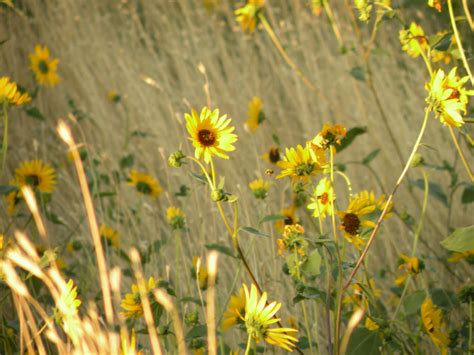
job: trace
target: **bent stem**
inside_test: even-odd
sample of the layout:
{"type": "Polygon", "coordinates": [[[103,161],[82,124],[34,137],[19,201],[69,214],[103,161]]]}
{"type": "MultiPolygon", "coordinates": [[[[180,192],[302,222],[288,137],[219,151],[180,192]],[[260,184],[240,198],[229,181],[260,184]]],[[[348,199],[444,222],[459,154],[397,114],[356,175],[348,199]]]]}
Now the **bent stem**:
{"type": "Polygon", "coordinates": [[[474,181],[474,176],[467,161],[458,141],[453,129],[450,125],[449,127],[450,133],[454,144],[457,150],[463,164],[468,174],[471,181],[471,182],[474,181]]]}
{"type": "Polygon", "coordinates": [[[7,111],[8,103],[4,102],[3,106],[4,126],[3,137],[1,155],[1,165],[0,176],[3,174],[6,158],[8,147],[8,121],[9,123],[8,114],[8,109],[7,111]]]}
{"type": "Polygon", "coordinates": [[[406,163],[404,168],[397,181],[391,193],[388,198],[383,210],[372,232],[368,241],[355,266],[343,287],[341,293],[341,295],[338,300],[337,311],[339,314],[342,309],[342,297],[347,290],[350,285],[352,280],[358,271],[372,244],[383,220],[388,212],[390,206],[392,201],[395,194],[405,177],[416,153],[418,149],[425,131],[427,124],[429,116],[429,112],[431,111],[431,106],[426,109],[424,119],[418,136],[411,153],[406,163]]]}

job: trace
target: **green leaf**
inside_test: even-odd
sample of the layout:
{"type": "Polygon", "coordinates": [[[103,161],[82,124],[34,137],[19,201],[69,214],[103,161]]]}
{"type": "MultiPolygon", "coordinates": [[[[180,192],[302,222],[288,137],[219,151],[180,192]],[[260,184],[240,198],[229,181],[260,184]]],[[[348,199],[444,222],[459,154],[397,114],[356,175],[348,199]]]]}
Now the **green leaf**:
{"type": "Polygon", "coordinates": [[[462,194],[461,201],[464,204],[468,204],[474,202],[474,184],[473,184],[466,186],[462,194]]]}
{"type": "MultiPolygon", "coordinates": [[[[447,207],[448,207],[448,199],[446,195],[439,184],[431,182],[428,183],[429,190],[429,194],[441,202],[447,207]]],[[[424,180],[422,179],[418,179],[416,180],[409,180],[409,183],[423,190],[424,190],[424,180]]]]}
{"type": "Polygon", "coordinates": [[[362,163],[366,165],[368,165],[371,161],[377,157],[380,152],[380,149],[376,149],[370,153],[363,159],[362,163]]]}
{"type": "Polygon", "coordinates": [[[133,154],[129,154],[125,156],[120,160],[120,165],[121,169],[131,168],[133,166],[134,162],[134,156],[133,154]]]}
{"type": "Polygon", "coordinates": [[[281,143],[279,138],[276,134],[272,134],[272,138],[274,142],[277,146],[280,146],[280,142],[281,143]]]}
{"type": "Polygon", "coordinates": [[[192,177],[202,183],[207,184],[208,184],[208,182],[205,176],[192,172],[190,173],[191,177],[192,177]]]}
{"type": "Polygon", "coordinates": [[[420,312],[421,306],[426,297],[426,294],[424,290],[418,290],[420,291],[415,291],[415,292],[408,295],[405,299],[403,303],[404,311],[407,316],[416,314],[420,312]]]}
{"type": "Polygon", "coordinates": [[[350,74],[357,80],[365,82],[365,72],[363,68],[359,66],[358,66],[351,68],[350,74]]]}
{"type": "Polygon", "coordinates": [[[451,44],[452,33],[448,32],[448,33],[431,36],[429,39],[430,46],[434,49],[440,51],[447,51],[449,48],[451,44]]]}
{"type": "Polygon", "coordinates": [[[458,252],[463,252],[474,249],[474,225],[470,226],[456,229],[453,233],[440,243],[447,249],[451,251],[458,252]]]}
{"type": "Polygon", "coordinates": [[[345,137],[341,140],[341,144],[336,146],[337,153],[338,152],[340,152],[345,149],[353,142],[356,137],[367,132],[367,128],[365,127],[361,127],[357,126],[352,128],[347,132],[346,137],[345,137]]]}
{"type": "Polygon", "coordinates": [[[210,243],[212,244],[207,244],[205,245],[206,249],[211,250],[215,250],[223,254],[236,258],[234,254],[232,249],[226,246],[220,244],[214,243],[210,243]]]}
{"type": "Polygon", "coordinates": [[[357,355],[366,354],[375,355],[381,353],[379,349],[382,345],[382,342],[377,332],[373,332],[368,330],[364,328],[357,328],[353,333],[350,339],[347,350],[346,355],[357,355]]]}
{"type": "Polygon", "coordinates": [[[192,338],[197,338],[205,336],[207,333],[207,326],[205,325],[195,325],[186,335],[186,339],[189,340],[194,339],[192,338]]]}
{"type": "Polygon", "coordinates": [[[201,304],[201,303],[200,299],[188,296],[185,296],[179,300],[179,302],[184,303],[193,303],[200,306],[201,304]]]}
{"type": "Polygon", "coordinates": [[[457,296],[456,295],[453,291],[445,289],[437,288],[430,290],[430,294],[434,304],[446,310],[450,310],[451,309],[458,304],[457,296]]]}
{"type": "Polygon", "coordinates": [[[254,229],[256,228],[245,226],[247,227],[241,227],[240,230],[247,232],[247,233],[259,236],[265,237],[269,237],[271,236],[267,234],[259,231],[260,230],[254,229]]]}
{"type": "Polygon", "coordinates": [[[259,224],[262,224],[266,222],[271,222],[279,220],[283,220],[287,218],[286,216],[278,214],[273,214],[275,215],[268,215],[262,218],[259,222],[259,224]]]}
{"type": "Polygon", "coordinates": [[[302,266],[302,270],[306,273],[312,276],[316,276],[320,274],[321,268],[321,263],[322,259],[317,249],[315,249],[309,256],[302,266]]]}
{"type": "Polygon", "coordinates": [[[46,119],[46,117],[40,112],[38,108],[34,107],[29,107],[25,109],[26,114],[32,117],[41,121],[45,121],[46,119]]]}
{"type": "Polygon", "coordinates": [[[18,190],[18,188],[14,186],[10,185],[0,185],[0,195],[7,195],[12,192],[18,190]]]}

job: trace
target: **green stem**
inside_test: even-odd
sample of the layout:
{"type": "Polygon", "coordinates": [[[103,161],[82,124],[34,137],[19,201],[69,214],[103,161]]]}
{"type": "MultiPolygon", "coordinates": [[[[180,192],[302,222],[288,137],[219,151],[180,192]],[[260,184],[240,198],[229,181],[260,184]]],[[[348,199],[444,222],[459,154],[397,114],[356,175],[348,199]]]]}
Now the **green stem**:
{"type": "Polygon", "coordinates": [[[249,333],[248,337],[247,344],[245,352],[245,355],[248,355],[250,352],[251,347],[252,343],[251,333],[250,335],[249,333]]]}
{"type": "Polygon", "coordinates": [[[4,125],[3,138],[1,154],[1,165],[0,176],[2,175],[4,170],[6,159],[8,147],[8,121],[9,123],[8,114],[8,103],[4,101],[3,107],[4,125]]]}

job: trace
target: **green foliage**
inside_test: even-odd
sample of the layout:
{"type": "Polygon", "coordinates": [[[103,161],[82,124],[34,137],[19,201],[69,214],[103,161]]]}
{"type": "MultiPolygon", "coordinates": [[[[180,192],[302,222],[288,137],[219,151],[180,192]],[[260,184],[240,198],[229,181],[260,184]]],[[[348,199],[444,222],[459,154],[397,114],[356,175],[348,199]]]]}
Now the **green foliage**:
{"type": "Polygon", "coordinates": [[[447,249],[451,251],[458,252],[465,252],[474,249],[474,225],[466,227],[456,229],[453,233],[440,243],[447,249]]]}

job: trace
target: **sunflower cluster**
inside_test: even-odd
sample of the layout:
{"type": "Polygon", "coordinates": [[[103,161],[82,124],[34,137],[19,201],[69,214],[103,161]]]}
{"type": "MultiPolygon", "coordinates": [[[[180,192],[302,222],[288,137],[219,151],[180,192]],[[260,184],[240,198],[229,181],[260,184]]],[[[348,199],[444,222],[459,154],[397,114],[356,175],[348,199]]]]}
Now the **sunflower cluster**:
{"type": "Polygon", "coordinates": [[[305,256],[307,253],[308,243],[304,236],[305,230],[301,225],[297,224],[293,224],[291,225],[287,225],[285,226],[282,238],[277,240],[278,250],[278,255],[283,255],[286,250],[293,252],[295,249],[301,256],[305,256]]]}

